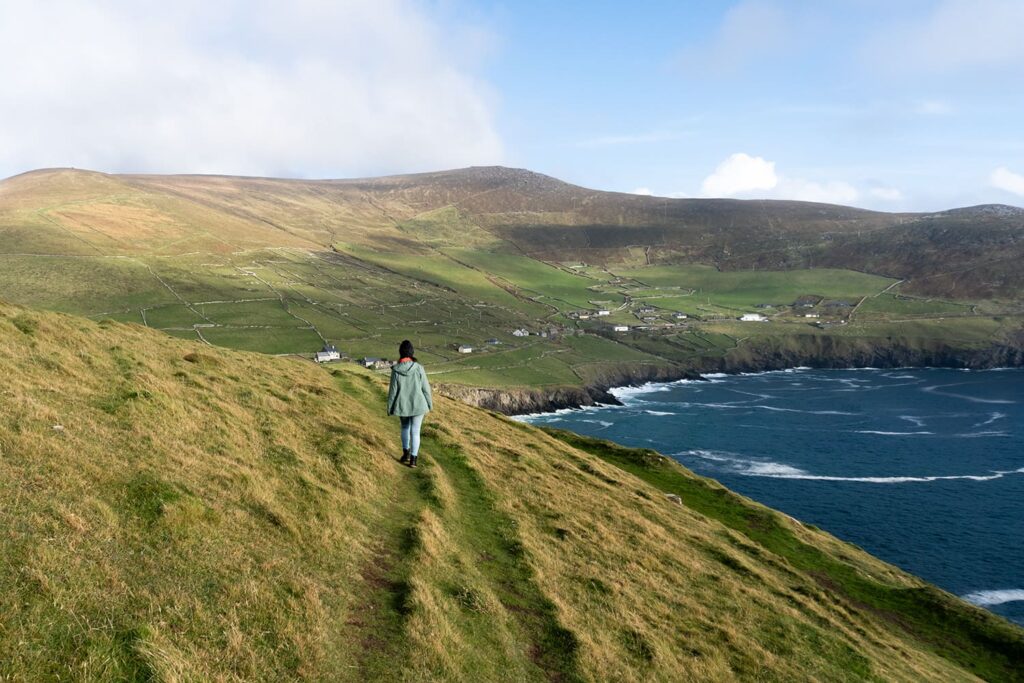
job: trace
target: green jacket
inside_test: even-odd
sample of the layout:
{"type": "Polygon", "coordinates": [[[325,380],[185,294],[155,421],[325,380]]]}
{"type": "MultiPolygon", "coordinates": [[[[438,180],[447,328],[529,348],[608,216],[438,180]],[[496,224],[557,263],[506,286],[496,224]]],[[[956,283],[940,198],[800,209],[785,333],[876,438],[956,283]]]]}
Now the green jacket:
{"type": "Polygon", "coordinates": [[[430,386],[423,366],[414,361],[407,361],[393,365],[387,404],[387,414],[405,417],[427,414],[432,408],[432,395],[430,386]]]}

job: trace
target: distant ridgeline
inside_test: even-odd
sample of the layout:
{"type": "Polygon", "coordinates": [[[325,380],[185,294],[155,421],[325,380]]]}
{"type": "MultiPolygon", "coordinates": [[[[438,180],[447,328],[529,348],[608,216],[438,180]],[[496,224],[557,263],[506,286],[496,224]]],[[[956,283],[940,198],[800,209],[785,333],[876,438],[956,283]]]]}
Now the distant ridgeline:
{"type": "Polygon", "coordinates": [[[683,376],[687,373],[807,365],[937,365],[979,367],[1024,364],[1021,294],[1024,290],[1024,210],[1006,206],[982,206],[925,214],[893,214],[808,202],[657,198],[588,190],[527,170],[489,167],[370,179],[314,181],[208,176],[132,176],[63,169],[36,171],[0,181],[0,297],[14,303],[148,326],[174,336],[236,349],[313,357],[318,350],[336,349],[340,358],[392,361],[398,340],[411,339],[438,384],[548,391],[553,387],[598,390],[624,380],[683,376]]]}
{"type": "MultiPolygon", "coordinates": [[[[544,431],[441,396],[426,421],[420,469],[400,466],[395,423],[384,415],[386,378],[353,363],[319,367],[308,361],[215,348],[132,325],[0,304],[0,680],[51,680],[608,681],[747,680],[1024,681],[1024,631],[810,526],[741,497],[657,454],[557,431],[544,431]]],[[[203,257],[92,260],[103,268],[151,268],[192,308],[208,316],[185,273],[217,273],[207,284],[225,295],[233,274],[203,257]]],[[[299,282],[323,268],[324,283],[344,272],[373,283],[387,271],[353,262],[334,272],[311,260],[305,272],[294,252],[267,251],[258,277],[285,297],[315,292],[299,282]]],[[[101,279],[79,280],[89,271],[72,264],[64,286],[84,300],[101,279]]],[[[317,307],[290,301],[287,309],[298,316],[317,307]]],[[[36,281],[52,289],[43,269],[36,281]]]]}

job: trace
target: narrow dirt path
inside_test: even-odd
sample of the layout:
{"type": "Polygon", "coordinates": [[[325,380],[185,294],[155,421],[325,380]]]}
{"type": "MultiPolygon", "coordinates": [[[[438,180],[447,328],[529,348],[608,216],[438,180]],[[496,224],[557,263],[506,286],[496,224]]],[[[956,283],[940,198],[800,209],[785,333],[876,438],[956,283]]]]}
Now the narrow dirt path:
{"type": "Polygon", "coordinates": [[[349,632],[347,638],[356,648],[353,680],[366,681],[389,680],[398,676],[409,646],[405,634],[405,624],[409,611],[408,597],[415,547],[415,524],[425,503],[422,493],[422,473],[408,470],[396,462],[391,498],[380,514],[379,523],[374,529],[375,539],[372,553],[353,579],[363,582],[362,600],[352,610],[346,622],[349,632]]]}
{"type": "Polygon", "coordinates": [[[555,607],[538,586],[516,531],[516,524],[495,506],[494,495],[459,447],[445,443],[433,436],[425,435],[424,451],[445,474],[456,492],[455,509],[444,512],[455,517],[449,528],[460,537],[460,545],[473,549],[477,556],[477,567],[502,605],[513,619],[519,640],[533,665],[539,679],[551,681],[569,682],[582,680],[579,667],[577,637],[559,622],[555,607]]]}

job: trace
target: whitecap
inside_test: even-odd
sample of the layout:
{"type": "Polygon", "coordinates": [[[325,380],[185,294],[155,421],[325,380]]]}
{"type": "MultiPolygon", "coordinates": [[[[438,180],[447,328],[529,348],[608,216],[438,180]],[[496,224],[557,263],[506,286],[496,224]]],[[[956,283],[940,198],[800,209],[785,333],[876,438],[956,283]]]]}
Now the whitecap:
{"type": "Polygon", "coordinates": [[[758,405],[748,406],[750,407],[779,412],[790,412],[819,415],[857,415],[858,413],[844,411],[830,410],[821,410],[817,411],[811,410],[804,410],[771,406],[758,405]]]}
{"type": "Polygon", "coordinates": [[[925,427],[925,422],[924,418],[913,416],[906,415],[902,415],[898,417],[902,420],[910,422],[916,427],[925,427]]]}
{"type": "Polygon", "coordinates": [[[675,454],[679,456],[690,456],[725,464],[729,471],[743,476],[818,481],[867,483],[882,484],[921,483],[950,480],[991,481],[1015,474],[1024,474],[1024,468],[1008,471],[991,471],[987,474],[971,475],[942,475],[914,476],[906,475],[849,477],[813,474],[791,465],[772,461],[744,458],[730,452],[694,449],[675,454]]]}
{"type": "Polygon", "coordinates": [[[950,392],[937,391],[939,389],[952,386],[958,386],[964,383],[955,383],[957,384],[937,385],[933,385],[921,388],[922,392],[932,393],[938,395],[966,400],[974,403],[991,404],[1011,404],[1016,402],[1006,399],[989,399],[950,392]]]}
{"type": "Polygon", "coordinates": [[[972,592],[962,596],[962,599],[978,606],[985,607],[993,606],[1011,602],[1024,601],[1024,589],[1001,589],[999,590],[985,590],[972,592]]]}
{"type": "Polygon", "coordinates": [[[929,431],[899,432],[893,431],[869,430],[856,430],[856,433],[893,436],[929,435],[933,435],[933,432],[929,431]]]}
{"type": "Polygon", "coordinates": [[[990,414],[988,419],[982,422],[979,422],[971,427],[980,427],[988,425],[1006,417],[1007,417],[1007,413],[998,412],[994,412],[990,414]]]}
{"type": "Polygon", "coordinates": [[[676,415],[676,413],[668,411],[643,410],[643,412],[650,415],[657,416],[667,416],[676,415]]]}

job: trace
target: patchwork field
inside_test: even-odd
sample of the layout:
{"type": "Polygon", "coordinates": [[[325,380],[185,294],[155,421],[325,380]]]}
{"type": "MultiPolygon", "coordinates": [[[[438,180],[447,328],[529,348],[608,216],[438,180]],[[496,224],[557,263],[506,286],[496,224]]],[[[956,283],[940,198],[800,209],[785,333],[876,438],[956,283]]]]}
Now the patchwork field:
{"type": "MultiPolygon", "coordinates": [[[[392,357],[398,340],[411,338],[434,374],[445,382],[499,386],[581,384],[613,367],[700,367],[750,349],[792,344],[799,338],[901,339],[916,345],[976,340],[979,325],[998,343],[1010,343],[1021,324],[1021,306],[1017,300],[923,296],[907,293],[907,281],[840,268],[746,269],[688,262],[646,264],[655,248],[631,245],[620,262],[546,257],[552,247],[525,250],[522,230],[544,221],[558,221],[561,229],[574,225],[569,213],[519,211],[521,232],[509,233],[508,213],[526,194],[508,195],[521,179],[516,175],[468,194],[444,176],[431,194],[419,180],[320,182],[191,177],[133,177],[64,170],[27,174],[0,183],[0,299],[100,319],[137,323],[178,337],[244,350],[309,356],[329,341],[352,357],[392,357]],[[736,318],[755,312],[768,323],[738,323],[736,318]],[[459,354],[459,345],[471,345],[472,354],[459,354]]],[[[586,234],[593,250],[612,238],[584,227],[575,237],[561,231],[566,255],[577,253],[573,240],[586,234]]],[[[538,191],[537,203],[552,201],[548,190],[538,191]]]]}

